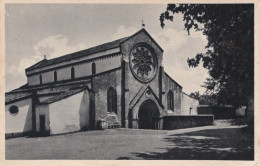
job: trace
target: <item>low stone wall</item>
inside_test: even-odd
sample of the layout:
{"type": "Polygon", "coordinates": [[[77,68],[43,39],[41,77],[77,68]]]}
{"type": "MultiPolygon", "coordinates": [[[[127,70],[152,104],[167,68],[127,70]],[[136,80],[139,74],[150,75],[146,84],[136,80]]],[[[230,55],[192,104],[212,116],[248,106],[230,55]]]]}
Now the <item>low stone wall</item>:
{"type": "Polygon", "coordinates": [[[202,126],[213,125],[214,120],[214,116],[212,115],[186,115],[179,115],[181,116],[175,115],[171,115],[173,116],[164,116],[163,119],[163,129],[166,130],[178,129],[185,128],[195,127],[202,126]]]}
{"type": "Polygon", "coordinates": [[[215,119],[232,119],[236,118],[236,108],[231,106],[199,106],[198,109],[198,113],[199,115],[208,114],[213,114],[215,119]]]}
{"type": "Polygon", "coordinates": [[[20,137],[39,137],[48,136],[50,135],[50,131],[48,130],[49,131],[39,132],[33,132],[31,131],[27,132],[11,133],[6,133],[5,135],[5,139],[8,139],[20,137]]]}
{"type": "Polygon", "coordinates": [[[5,135],[5,139],[15,138],[20,137],[22,137],[30,135],[30,132],[20,132],[18,133],[6,133],[5,135]]]}

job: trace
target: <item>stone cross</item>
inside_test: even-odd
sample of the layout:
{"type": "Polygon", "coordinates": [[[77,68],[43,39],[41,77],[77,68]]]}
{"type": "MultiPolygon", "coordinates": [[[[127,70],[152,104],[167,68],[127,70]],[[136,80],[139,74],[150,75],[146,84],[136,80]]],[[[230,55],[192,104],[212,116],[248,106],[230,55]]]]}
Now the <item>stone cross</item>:
{"type": "Polygon", "coordinates": [[[146,27],[145,26],[143,18],[141,21],[142,25],[142,28],[146,27]]]}

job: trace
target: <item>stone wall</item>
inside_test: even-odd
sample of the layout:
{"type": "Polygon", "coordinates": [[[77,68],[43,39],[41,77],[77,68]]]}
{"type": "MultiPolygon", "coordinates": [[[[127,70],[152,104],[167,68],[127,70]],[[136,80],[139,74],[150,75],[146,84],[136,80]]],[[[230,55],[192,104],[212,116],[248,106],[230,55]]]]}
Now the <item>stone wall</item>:
{"type": "Polygon", "coordinates": [[[174,110],[172,110],[175,115],[181,115],[182,113],[181,105],[182,95],[182,87],[175,83],[168,75],[164,74],[163,81],[164,86],[163,90],[163,94],[164,94],[162,98],[165,109],[167,109],[167,95],[170,90],[173,92],[174,97],[174,110]]]}
{"type": "Polygon", "coordinates": [[[163,129],[165,130],[169,130],[185,128],[195,127],[202,126],[213,125],[214,120],[214,116],[212,115],[192,115],[188,116],[182,115],[177,115],[173,116],[167,116],[163,117],[163,129]]]}
{"type": "Polygon", "coordinates": [[[122,44],[121,49],[123,56],[124,60],[128,63],[128,69],[126,75],[128,82],[125,84],[128,84],[129,94],[130,101],[134,98],[135,94],[137,94],[140,89],[144,84],[148,85],[153,89],[157,96],[159,96],[158,79],[158,74],[160,64],[161,66],[162,58],[162,51],[160,51],[160,50],[151,39],[151,38],[147,36],[144,32],[141,32],[141,33],[131,38],[122,44]],[[138,43],[145,43],[149,45],[150,45],[158,59],[157,72],[153,80],[147,83],[140,82],[139,80],[134,77],[131,71],[129,63],[129,56],[132,50],[136,44],[140,44],[138,43]]]}
{"type": "Polygon", "coordinates": [[[231,119],[236,118],[236,108],[232,106],[214,106],[204,105],[200,105],[198,108],[198,114],[202,115],[205,114],[213,114],[215,119],[231,119]]]}
{"type": "Polygon", "coordinates": [[[121,68],[118,69],[113,71],[109,71],[101,74],[99,74],[93,77],[93,90],[95,94],[95,129],[98,121],[107,117],[107,92],[110,87],[112,87],[116,90],[117,94],[117,113],[118,119],[121,125],[121,68]]]}
{"type": "Polygon", "coordinates": [[[125,65],[125,87],[124,91],[125,95],[125,102],[126,100],[125,107],[125,113],[126,121],[125,123],[126,127],[129,127],[128,123],[129,111],[129,105],[130,103],[143,86],[147,86],[149,85],[159,99],[159,84],[158,86],[159,80],[159,68],[161,65],[163,56],[163,52],[158,46],[145,32],[141,31],[141,32],[135,35],[121,44],[121,52],[123,56],[123,60],[126,62],[125,65]],[[151,51],[156,55],[158,64],[156,68],[157,72],[153,79],[149,82],[144,83],[135,78],[131,71],[129,63],[129,57],[132,50],[136,45],[142,43],[147,44],[151,47],[151,51]]]}

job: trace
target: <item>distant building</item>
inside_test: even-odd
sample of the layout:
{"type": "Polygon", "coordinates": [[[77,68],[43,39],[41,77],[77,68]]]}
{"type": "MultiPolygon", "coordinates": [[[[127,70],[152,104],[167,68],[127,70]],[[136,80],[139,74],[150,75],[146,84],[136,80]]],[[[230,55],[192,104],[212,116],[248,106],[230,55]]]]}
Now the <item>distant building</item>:
{"type": "Polygon", "coordinates": [[[144,28],[130,36],[81,51],[69,54],[53,59],[45,59],[26,69],[27,83],[19,88],[6,93],[5,98],[6,110],[5,114],[6,128],[6,134],[24,133],[31,132],[48,132],[51,134],[55,134],[85,130],[97,129],[99,120],[106,121],[109,127],[118,126],[125,128],[162,129],[162,118],[167,115],[196,115],[199,102],[182,92],[182,86],[175,81],[165,72],[162,64],[163,58],[163,50],[149,34],[144,28]]]}

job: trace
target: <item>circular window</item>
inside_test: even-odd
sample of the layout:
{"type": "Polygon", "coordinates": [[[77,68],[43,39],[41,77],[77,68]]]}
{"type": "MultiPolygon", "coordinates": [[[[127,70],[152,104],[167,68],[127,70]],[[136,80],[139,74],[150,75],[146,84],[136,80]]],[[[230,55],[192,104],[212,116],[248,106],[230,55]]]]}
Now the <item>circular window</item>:
{"type": "Polygon", "coordinates": [[[16,115],[19,111],[18,107],[14,105],[9,108],[9,111],[12,115],[16,115]]]}
{"type": "Polygon", "coordinates": [[[145,94],[146,97],[149,98],[150,98],[151,92],[150,90],[147,90],[145,94]]]}
{"type": "Polygon", "coordinates": [[[154,53],[151,51],[150,47],[145,44],[142,44],[135,46],[131,52],[130,57],[130,67],[133,74],[137,79],[143,82],[147,82],[151,81],[154,77],[156,73],[157,69],[157,59],[154,53]]]}

